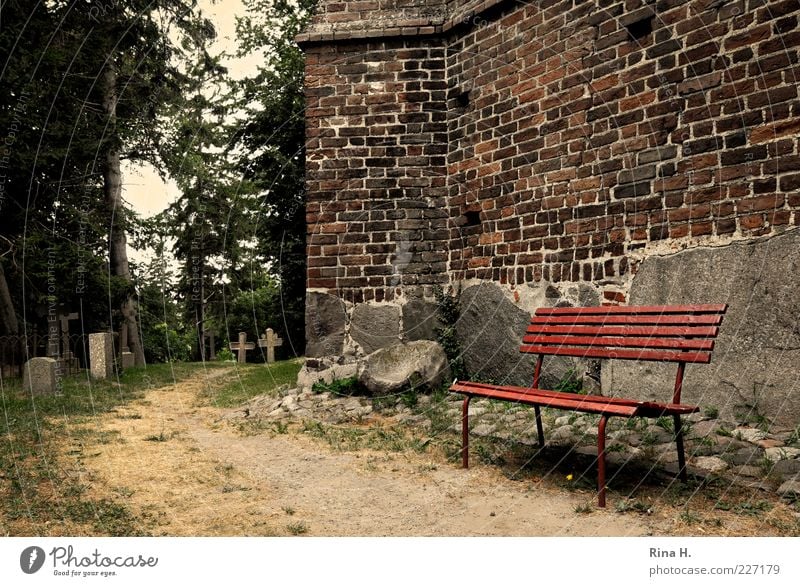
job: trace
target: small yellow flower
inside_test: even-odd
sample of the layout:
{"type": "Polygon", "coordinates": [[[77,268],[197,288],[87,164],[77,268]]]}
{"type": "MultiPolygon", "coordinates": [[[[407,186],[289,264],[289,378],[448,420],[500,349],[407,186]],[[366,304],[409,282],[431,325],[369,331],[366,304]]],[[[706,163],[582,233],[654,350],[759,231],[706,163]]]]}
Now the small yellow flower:
{"type": "Polygon", "coordinates": [[[572,481],[573,479],[573,474],[568,474],[567,476],[566,474],[566,478],[568,481],[572,481]]]}

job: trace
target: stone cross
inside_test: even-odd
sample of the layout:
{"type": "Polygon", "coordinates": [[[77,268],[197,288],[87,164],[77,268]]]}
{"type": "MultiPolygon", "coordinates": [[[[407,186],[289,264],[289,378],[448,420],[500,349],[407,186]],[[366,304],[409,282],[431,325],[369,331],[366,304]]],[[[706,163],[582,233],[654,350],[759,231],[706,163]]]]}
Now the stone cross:
{"type": "Polygon", "coordinates": [[[247,342],[247,334],[244,332],[240,332],[238,338],[238,342],[230,342],[230,349],[233,351],[238,351],[238,363],[246,363],[246,351],[254,349],[255,344],[251,342],[247,342]]]}
{"type": "Polygon", "coordinates": [[[267,348],[267,363],[275,363],[275,347],[282,346],[283,340],[275,334],[271,328],[268,328],[258,341],[259,347],[262,348],[267,348]]]}
{"type": "Polygon", "coordinates": [[[69,331],[69,321],[78,320],[80,316],[75,312],[72,313],[61,313],[58,317],[60,323],[60,327],[62,342],[62,350],[61,357],[69,360],[72,358],[71,345],[69,331]]]}

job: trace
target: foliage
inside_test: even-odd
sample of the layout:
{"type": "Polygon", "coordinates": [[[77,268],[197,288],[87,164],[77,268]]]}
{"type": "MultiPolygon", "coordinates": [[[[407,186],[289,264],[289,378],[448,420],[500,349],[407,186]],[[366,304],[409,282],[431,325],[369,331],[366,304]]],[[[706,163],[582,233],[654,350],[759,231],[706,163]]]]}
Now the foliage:
{"type": "Polygon", "coordinates": [[[321,393],[328,392],[334,395],[341,396],[352,396],[364,394],[367,392],[358,380],[358,377],[355,376],[342,379],[335,379],[329,383],[321,381],[313,384],[312,391],[316,393],[321,393]]]}
{"type": "MultiPolygon", "coordinates": [[[[0,50],[5,58],[0,76],[4,90],[0,95],[0,126],[7,134],[2,152],[2,183],[0,187],[0,232],[2,238],[0,288],[9,291],[14,315],[25,318],[24,328],[36,325],[44,332],[51,306],[81,311],[84,331],[95,331],[115,326],[122,300],[132,294],[131,283],[109,271],[109,243],[112,229],[127,231],[133,227],[133,215],[124,208],[109,210],[104,193],[104,175],[110,168],[106,153],[119,151],[124,159],[162,164],[162,158],[164,108],[181,96],[184,78],[179,69],[181,39],[210,29],[208,23],[197,17],[194,0],[134,0],[102,4],[91,2],[3,2],[0,50]],[[115,117],[103,106],[113,93],[115,117]],[[111,70],[116,83],[106,83],[111,70]]],[[[14,325],[0,322],[0,332],[14,325]]],[[[2,312],[0,321],[8,321],[2,312]]]]}
{"type": "Polygon", "coordinates": [[[576,369],[569,369],[555,385],[553,390],[562,392],[575,393],[581,394],[583,390],[582,383],[582,379],[577,374],[576,369]]]}
{"type": "Polygon", "coordinates": [[[241,103],[246,105],[246,122],[237,129],[230,147],[241,152],[237,165],[245,180],[255,185],[258,191],[257,207],[251,235],[255,241],[255,258],[261,265],[268,266],[277,279],[280,304],[281,327],[285,334],[287,347],[300,354],[305,345],[304,313],[305,293],[305,137],[304,58],[293,38],[304,28],[317,4],[316,0],[244,0],[249,13],[237,23],[242,55],[257,52],[265,54],[264,64],[255,76],[241,81],[237,88],[241,93],[241,103]]]}
{"type": "Polygon", "coordinates": [[[455,327],[460,314],[459,295],[448,295],[437,285],[435,292],[437,303],[437,313],[442,326],[436,329],[437,339],[441,345],[449,361],[451,370],[452,376],[460,380],[467,380],[468,376],[461,347],[455,327]]]}

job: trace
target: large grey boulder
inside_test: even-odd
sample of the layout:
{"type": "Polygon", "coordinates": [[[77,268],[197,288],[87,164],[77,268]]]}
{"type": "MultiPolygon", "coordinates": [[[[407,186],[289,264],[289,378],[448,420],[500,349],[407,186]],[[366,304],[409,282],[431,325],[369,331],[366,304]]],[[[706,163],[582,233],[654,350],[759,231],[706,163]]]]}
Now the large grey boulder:
{"type": "MultiPolygon", "coordinates": [[[[691,365],[687,367],[682,402],[717,407],[722,418],[759,423],[765,418],[771,422],[792,427],[800,420],[800,280],[800,231],[796,230],[764,240],[734,243],[723,247],[697,248],[662,257],[649,257],[641,264],[632,284],[629,304],[728,303],[729,309],[723,321],[710,364],[691,365]]],[[[604,366],[604,390],[619,389],[638,398],[664,400],[670,398],[676,366],[617,361],[604,366]]]]}
{"type": "MultiPolygon", "coordinates": [[[[535,355],[521,354],[519,348],[531,316],[505,296],[499,285],[489,282],[465,288],[460,297],[460,314],[456,327],[457,336],[460,343],[466,367],[472,379],[502,384],[531,385],[533,378],[535,355]]],[[[573,368],[580,378],[583,367],[576,360],[545,356],[540,387],[551,387],[567,375],[573,368]]]]}
{"type": "Polygon", "coordinates": [[[316,292],[308,292],[306,298],[306,356],[313,357],[341,355],[343,351],[346,319],[346,307],[342,300],[332,295],[316,292]]]}
{"type": "Polygon", "coordinates": [[[472,377],[477,380],[492,381],[503,384],[530,385],[533,375],[533,357],[519,352],[522,337],[530,320],[530,314],[507,299],[498,285],[488,282],[466,288],[460,295],[460,315],[456,325],[457,336],[460,343],[466,368],[472,377]]]}
{"type": "Polygon", "coordinates": [[[423,340],[437,340],[436,330],[442,326],[437,314],[437,304],[420,299],[412,299],[402,306],[402,318],[403,324],[402,335],[403,339],[408,341],[423,340]]]}
{"type": "Polygon", "coordinates": [[[379,349],[395,343],[399,341],[400,327],[400,311],[398,307],[387,305],[371,305],[362,303],[356,306],[353,312],[350,328],[350,337],[360,345],[365,354],[369,354],[379,349]]]}
{"type": "Polygon", "coordinates": [[[449,381],[450,375],[448,360],[441,346],[433,341],[421,340],[407,343],[399,343],[380,349],[364,358],[359,365],[358,373],[359,381],[374,395],[385,395],[408,388],[434,388],[449,381]]]}

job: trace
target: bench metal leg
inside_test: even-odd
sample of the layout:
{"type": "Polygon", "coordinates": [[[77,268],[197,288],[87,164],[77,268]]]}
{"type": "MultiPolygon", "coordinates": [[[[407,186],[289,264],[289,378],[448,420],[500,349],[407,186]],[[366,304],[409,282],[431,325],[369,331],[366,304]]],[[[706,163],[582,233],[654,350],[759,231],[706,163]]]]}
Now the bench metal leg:
{"type": "Polygon", "coordinates": [[[468,413],[469,405],[471,397],[466,395],[462,405],[462,468],[469,468],[469,436],[468,413]]]}
{"type": "Polygon", "coordinates": [[[540,408],[537,404],[534,406],[536,421],[537,428],[539,447],[544,448],[545,443],[542,422],[540,408]]]}
{"type": "Polygon", "coordinates": [[[673,415],[676,442],[678,455],[679,475],[680,478],[684,483],[688,481],[685,458],[682,427],[681,419],[679,415],[673,415]]]}
{"type": "Polygon", "coordinates": [[[598,506],[602,508],[606,507],[606,480],[605,445],[605,439],[606,425],[608,418],[606,415],[602,415],[599,422],[598,429],[598,506]]]}

